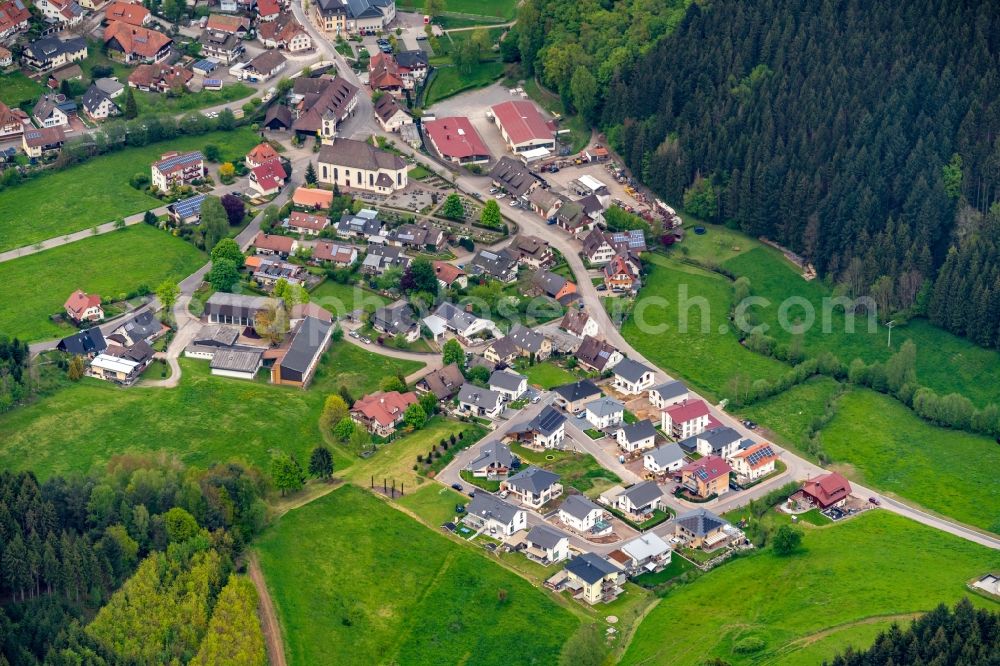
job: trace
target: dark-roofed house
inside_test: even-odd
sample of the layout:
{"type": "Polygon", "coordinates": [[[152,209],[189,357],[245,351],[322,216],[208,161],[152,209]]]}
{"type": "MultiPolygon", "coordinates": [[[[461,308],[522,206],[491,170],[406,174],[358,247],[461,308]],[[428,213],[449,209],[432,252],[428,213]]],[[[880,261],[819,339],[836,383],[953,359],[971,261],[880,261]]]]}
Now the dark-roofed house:
{"type": "Polygon", "coordinates": [[[330,145],[324,145],[319,152],[317,173],[320,182],[345,188],[383,193],[390,193],[406,187],[408,182],[406,162],[399,156],[393,153],[379,149],[367,142],[348,139],[337,139],[330,145]]]}
{"type": "Polygon", "coordinates": [[[508,537],[527,527],[527,516],[525,510],[505,501],[494,495],[478,491],[466,508],[466,517],[463,521],[469,526],[492,535],[502,535],[508,537]]]}
{"type": "Polygon", "coordinates": [[[561,275],[543,269],[535,272],[532,278],[532,289],[533,293],[551,298],[565,305],[579,298],[576,285],[561,275]]]}
{"type": "Polygon", "coordinates": [[[530,466],[501,482],[501,491],[505,490],[524,505],[536,510],[551,501],[559,497],[563,492],[563,488],[559,481],[559,475],[535,466],[530,466]]]}
{"type": "Polygon", "coordinates": [[[683,451],[677,443],[668,443],[645,453],[643,460],[643,468],[654,475],[664,475],[668,473],[678,471],[684,466],[685,456],[683,451]]]}
{"type": "Polygon", "coordinates": [[[566,586],[575,593],[575,597],[583,600],[592,605],[603,602],[610,602],[622,593],[626,578],[618,566],[595,554],[587,552],[574,558],[566,565],[567,582],[566,586]]]}
{"type": "Polygon", "coordinates": [[[545,566],[565,560],[569,557],[569,541],[566,535],[545,524],[540,524],[533,527],[525,538],[525,553],[528,558],[545,566]]]}
{"type": "Polygon", "coordinates": [[[591,264],[598,265],[603,265],[609,263],[616,253],[615,249],[611,244],[607,236],[601,229],[594,229],[583,239],[582,253],[591,264]]]}
{"type": "Polygon", "coordinates": [[[407,89],[413,89],[417,83],[422,82],[426,77],[430,68],[428,53],[419,49],[413,50],[404,50],[396,52],[395,57],[404,85],[407,89]]]}
{"type": "Polygon", "coordinates": [[[120,110],[113,100],[95,84],[91,84],[85,93],[82,98],[82,106],[87,116],[94,120],[102,120],[119,114],[120,110]]]}
{"type": "Polygon", "coordinates": [[[283,104],[273,104],[267,110],[262,127],[271,130],[286,130],[291,128],[293,124],[291,109],[287,106],[283,104]]]}
{"type": "Polygon", "coordinates": [[[295,331],[290,344],[283,357],[273,365],[271,375],[273,383],[307,388],[318,364],[329,343],[334,324],[310,317],[305,317],[295,331]]]}
{"type": "Polygon", "coordinates": [[[489,385],[490,389],[503,395],[505,400],[510,401],[518,400],[527,390],[527,377],[510,370],[497,370],[492,373],[489,379],[489,385]]]}
{"type": "Polygon", "coordinates": [[[34,41],[27,45],[22,52],[21,60],[23,64],[39,71],[47,71],[61,67],[72,62],[83,60],[87,55],[87,43],[83,37],[73,37],[63,40],[56,36],[47,36],[34,41]]]}
{"type": "Polygon", "coordinates": [[[740,434],[732,428],[724,426],[720,426],[708,429],[701,433],[686,439],[680,442],[681,447],[690,452],[693,451],[702,456],[714,455],[723,458],[728,458],[733,455],[739,450],[742,438],[740,434]]]}
{"type": "Polygon", "coordinates": [[[425,222],[420,224],[406,223],[390,231],[386,238],[388,244],[420,250],[427,249],[433,251],[444,243],[445,233],[440,229],[425,222]]]}
{"type": "Polygon", "coordinates": [[[297,77],[294,82],[291,99],[294,119],[291,128],[300,135],[319,136],[325,141],[332,141],[340,124],[353,112],[357,105],[359,89],[340,76],[332,77],[322,76],[317,78],[305,77],[297,77]]]}
{"type": "Polygon", "coordinates": [[[100,327],[94,327],[89,329],[81,331],[71,336],[61,339],[57,345],[57,349],[70,354],[88,357],[92,357],[102,353],[106,350],[108,346],[100,327]]]}
{"type": "Polygon", "coordinates": [[[34,128],[26,128],[22,136],[22,147],[28,157],[37,158],[46,153],[59,150],[65,142],[65,133],[61,125],[52,127],[34,128]]]}
{"type": "Polygon", "coordinates": [[[655,377],[655,371],[644,364],[628,358],[624,358],[613,366],[614,377],[614,387],[623,394],[630,395],[636,395],[644,392],[654,385],[655,377]]]}
{"type": "Polygon", "coordinates": [[[70,117],[76,113],[76,105],[74,101],[59,93],[54,93],[41,96],[32,109],[32,116],[42,129],[69,125],[70,117]]]}
{"type": "Polygon", "coordinates": [[[561,322],[559,328],[578,338],[594,337],[600,332],[600,328],[596,319],[592,317],[584,310],[574,308],[568,309],[561,322]]]}
{"type": "Polygon", "coordinates": [[[707,509],[699,508],[677,516],[674,522],[674,530],[675,536],[684,539],[689,547],[711,549],[729,540],[729,536],[725,530],[729,525],[729,523],[707,509]]]}
{"type": "Polygon", "coordinates": [[[420,329],[413,316],[413,310],[408,302],[398,302],[390,306],[377,308],[373,313],[372,324],[375,330],[390,336],[403,336],[407,342],[414,342],[420,337],[420,329]]]}
{"type": "Polygon", "coordinates": [[[591,531],[604,516],[605,510],[583,495],[569,495],[559,507],[559,520],[571,528],[579,532],[584,533],[591,531]]]}
{"type": "Polygon", "coordinates": [[[496,418],[503,409],[504,401],[503,396],[497,392],[466,383],[460,389],[457,397],[459,410],[468,414],[490,418],[496,418]]]}
{"type": "Polygon", "coordinates": [[[393,132],[398,132],[401,126],[407,124],[412,124],[413,120],[409,113],[402,108],[393,96],[389,95],[383,95],[373,106],[376,118],[384,131],[393,132]]]}
{"type": "Polygon", "coordinates": [[[261,296],[253,296],[216,292],[206,301],[203,314],[209,323],[218,324],[232,324],[244,326],[252,326],[258,314],[277,302],[275,300],[261,296]]]}
{"type": "Polygon", "coordinates": [[[555,387],[551,390],[556,394],[555,404],[562,407],[569,412],[576,412],[583,408],[585,403],[598,398],[602,395],[600,390],[590,379],[585,379],[576,382],[555,387]]]}
{"type": "Polygon", "coordinates": [[[502,442],[495,441],[482,444],[475,458],[465,467],[474,477],[494,480],[506,478],[513,464],[514,459],[509,447],[502,442]]]}
{"type": "Polygon", "coordinates": [[[560,448],[565,437],[565,416],[554,408],[547,405],[533,418],[512,427],[508,432],[508,436],[516,440],[536,449],[543,449],[560,448]]]}
{"type": "Polygon", "coordinates": [[[469,120],[464,117],[449,117],[423,121],[421,125],[424,135],[433,148],[442,158],[458,164],[473,164],[489,162],[490,156],[489,150],[469,120]]]}
{"type": "Polygon", "coordinates": [[[378,219],[378,211],[371,209],[360,209],[357,214],[344,213],[336,225],[336,232],[339,237],[346,238],[366,238],[369,242],[384,243],[383,239],[387,232],[382,221],[378,219]]]}
{"type": "Polygon", "coordinates": [[[649,402],[655,407],[663,409],[679,402],[686,400],[690,395],[687,387],[681,382],[676,380],[672,380],[649,389],[648,394],[649,402]]]}
{"type": "Polygon", "coordinates": [[[287,63],[285,56],[276,50],[266,50],[252,59],[242,71],[243,78],[248,78],[252,80],[263,81],[271,78],[284,69],[287,63]]]}
{"type": "Polygon", "coordinates": [[[523,234],[518,234],[506,249],[515,256],[519,262],[535,268],[541,268],[550,265],[554,260],[554,255],[551,248],[547,242],[537,237],[523,234]]]}
{"type": "Polygon", "coordinates": [[[490,178],[495,186],[501,188],[515,198],[525,198],[537,188],[546,184],[542,178],[530,170],[527,165],[520,161],[507,156],[500,158],[490,171],[490,178]]]}
{"type": "Polygon", "coordinates": [[[546,220],[555,220],[559,209],[562,205],[568,201],[567,197],[549,190],[536,188],[527,196],[527,201],[531,209],[546,220]]]}
{"type": "Polygon", "coordinates": [[[625,357],[613,346],[609,343],[592,336],[586,336],[574,355],[581,366],[586,369],[603,373],[616,367],[625,357]]]}
{"type": "Polygon", "coordinates": [[[384,245],[370,245],[367,254],[361,264],[360,269],[363,274],[370,275],[382,275],[388,270],[394,268],[405,269],[411,261],[404,253],[402,248],[384,245]]]}
{"type": "Polygon", "coordinates": [[[517,279],[518,263],[517,257],[506,249],[495,252],[482,248],[465,267],[471,275],[483,275],[507,283],[513,282],[517,279]]]}
{"type": "Polygon", "coordinates": [[[656,431],[652,422],[648,419],[644,419],[631,424],[624,424],[616,431],[616,439],[621,449],[629,453],[646,449],[651,449],[655,446],[656,431]]]}
{"type": "Polygon", "coordinates": [[[823,510],[832,506],[842,506],[850,495],[852,489],[848,480],[838,473],[832,472],[803,483],[801,493],[811,500],[823,510]]]}
{"type": "Polygon", "coordinates": [[[725,494],[729,489],[729,476],[732,469],[725,460],[717,456],[710,455],[691,462],[681,468],[682,485],[693,494],[698,497],[704,499],[725,494]]]}
{"type": "Polygon", "coordinates": [[[456,395],[465,381],[460,369],[457,364],[453,363],[426,375],[416,383],[416,389],[417,393],[432,393],[440,400],[449,400],[456,395]]]}
{"type": "Polygon", "coordinates": [[[123,337],[126,346],[130,346],[142,341],[150,344],[170,329],[160,322],[151,310],[147,308],[139,312],[131,319],[114,330],[113,333],[123,337]]]}
{"type": "MultiPolygon", "coordinates": [[[[210,28],[203,31],[198,41],[201,45],[201,55],[215,59],[226,65],[233,63],[241,57],[245,51],[241,37],[234,31],[224,31],[210,28]]],[[[218,17],[228,19],[237,17],[222,16],[218,17]]]]}
{"type": "Polygon", "coordinates": [[[611,498],[612,505],[620,511],[626,514],[629,518],[641,521],[649,518],[653,513],[661,508],[662,491],[655,481],[644,481],[634,485],[611,498]]]}
{"type": "Polygon", "coordinates": [[[168,214],[175,224],[179,225],[197,223],[200,219],[201,211],[201,207],[206,197],[205,193],[196,195],[173,203],[167,206],[168,214]]]}

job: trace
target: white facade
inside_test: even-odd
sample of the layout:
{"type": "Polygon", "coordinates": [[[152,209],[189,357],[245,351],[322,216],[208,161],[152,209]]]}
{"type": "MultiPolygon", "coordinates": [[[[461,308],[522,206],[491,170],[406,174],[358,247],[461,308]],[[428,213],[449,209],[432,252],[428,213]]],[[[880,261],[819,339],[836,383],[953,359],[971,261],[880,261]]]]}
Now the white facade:
{"type": "Polygon", "coordinates": [[[616,439],[620,448],[627,452],[631,452],[653,448],[655,444],[655,433],[645,438],[635,441],[629,442],[626,436],[624,429],[619,429],[616,434],[616,439]]]}
{"type": "Polygon", "coordinates": [[[589,405],[585,413],[586,420],[596,429],[601,430],[621,423],[624,418],[624,408],[608,413],[596,414],[589,405]]]}
{"type": "Polygon", "coordinates": [[[554,432],[547,436],[544,436],[540,433],[536,433],[534,440],[535,446],[548,449],[561,447],[560,446],[565,438],[565,423],[561,423],[558,428],[554,432]]]}
{"type": "Polygon", "coordinates": [[[656,387],[649,389],[648,396],[648,400],[652,406],[662,409],[686,400],[690,397],[690,393],[686,392],[669,398],[664,398],[659,392],[656,387]]]}
{"type": "Polygon", "coordinates": [[[615,375],[613,384],[616,389],[621,392],[628,395],[634,395],[642,393],[654,385],[655,379],[655,373],[651,370],[647,370],[638,381],[634,382],[627,379],[617,374],[615,375]]]}
{"type": "Polygon", "coordinates": [[[683,455],[677,459],[661,465],[657,463],[654,457],[654,453],[651,451],[645,454],[643,458],[643,466],[646,470],[655,474],[665,474],[671,472],[675,472],[681,469],[685,464],[683,455]]]}
{"type": "Polygon", "coordinates": [[[604,511],[598,507],[595,507],[582,518],[578,518],[572,515],[560,508],[559,513],[559,520],[569,527],[581,533],[591,530],[602,516],[604,511]]]}
{"type": "Polygon", "coordinates": [[[709,418],[708,414],[692,418],[682,422],[675,423],[667,410],[661,413],[661,427],[664,432],[673,433],[676,438],[683,439],[700,434],[707,429],[709,418]]]}
{"type": "Polygon", "coordinates": [[[386,194],[405,188],[408,183],[407,169],[405,165],[400,169],[379,168],[375,170],[356,168],[333,163],[326,163],[320,162],[318,166],[318,178],[320,182],[345,188],[368,191],[386,194]]]}

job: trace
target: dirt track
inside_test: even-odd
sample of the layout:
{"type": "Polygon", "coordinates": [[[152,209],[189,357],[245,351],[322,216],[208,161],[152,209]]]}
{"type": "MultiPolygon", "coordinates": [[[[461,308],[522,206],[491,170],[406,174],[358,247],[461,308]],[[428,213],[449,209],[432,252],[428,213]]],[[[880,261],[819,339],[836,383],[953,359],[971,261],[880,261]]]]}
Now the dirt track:
{"type": "Polygon", "coordinates": [[[251,553],[248,564],[248,574],[256,587],[259,599],[259,612],[263,633],[267,648],[269,663],[273,666],[287,666],[280,627],[275,611],[256,553],[251,553]]]}

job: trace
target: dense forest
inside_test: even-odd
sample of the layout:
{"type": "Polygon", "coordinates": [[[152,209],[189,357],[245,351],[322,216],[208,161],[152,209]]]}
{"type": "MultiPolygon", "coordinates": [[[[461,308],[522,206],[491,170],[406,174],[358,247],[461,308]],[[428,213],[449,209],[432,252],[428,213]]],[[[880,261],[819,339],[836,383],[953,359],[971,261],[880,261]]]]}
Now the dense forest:
{"type": "Polygon", "coordinates": [[[832,660],[832,666],[879,666],[891,664],[910,665],[933,664],[937,666],[974,666],[1000,663],[1000,615],[984,610],[974,608],[968,599],[962,599],[952,612],[943,605],[915,620],[908,629],[902,629],[895,625],[877,637],[872,647],[860,653],[850,650],[832,660]]]}

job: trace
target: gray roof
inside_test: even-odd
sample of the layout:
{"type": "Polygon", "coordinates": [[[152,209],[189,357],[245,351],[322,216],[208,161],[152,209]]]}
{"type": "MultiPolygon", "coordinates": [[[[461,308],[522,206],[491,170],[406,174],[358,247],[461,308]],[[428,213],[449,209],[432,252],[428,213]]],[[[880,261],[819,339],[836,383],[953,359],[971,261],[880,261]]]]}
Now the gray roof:
{"type": "Polygon", "coordinates": [[[515,197],[520,197],[528,193],[530,189],[538,184],[545,184],[544,180],[536,174],[531,171],[525,163],[507,156],[502,156],[491,170],[489,175],[494,182],[499,184],[507,191],[515,197]]]}
{"type": "Polygon", "coordinates": [[[261,296],[255,296],[222,292],[216,292],[210,296],[205,305],[205,314],[223,308],[238,309],[248,311],[265,309],[270,304],[276,302],[272,299],[261,296]]]}
{"type": "Polygon", "coordinates": [[[526,377],[517,373],[506,371],[496,371],[491,374],[489,381],[490,388],[496,387],[510,391],[515,391],[519,389],[522,381],[526,381],[526,377]]]}
{"type": "Polygon", "coordinates": [[[473,471],[485,468],[491,466],[500,466],[508,468],[512,465],[513,459],[509,446],[501,442],[493,441],[482,445],[477,456],[467,465],[467,469],[473,471]]]}
{"type": "Polygon", "coordinates": [[[395,57],[397,64],[401,67],[409,69],[425,68],[429,66],[429,59],[427,53],[419,49],[417,50],[405,50],[396,52],[395,57]]]}
{"type": "Polygon", "coordinates": [[[374,171],[381,169],[398,170],[405,168],[405,162],[401,157],[393,153],[376,148],[367,142],[339,138],[332,144],[323,146],[319,153],[318,162],[374,171]]]}
{"type": "Polygon", "coordinates": [[[699,438],[708,442],[711,446],[714,453],[719,451],[724,447],[740,440],[741,436],[737,431],[730,427],[725,426],[710,429],[697,436],[699,438]]]}
{"type": "Polygon", "coordinates": [[[590,402],[585,405],[586,409],[594,414],[598,417],[610,416],[617,413],[624,411],[624,405],[618,401],[608,397],[602,397],[590,402]]]}
{"type": "Polygon", "coordinates": [[[82,97],[82,104],[85,110],[89,112],[94,112],[105,100],[109,102],[117,108],[117,106],[103,90],[98,87],[95,83],[90,86],[82,97]]]}
{"type": "Polygon", "coordinates": [[[149,309],[144,309],[123,325],[117,330],[123,330],[132,340],[145,339],[159,332],[163,326],[160,323],[149,309]]]}
{"type": "Polygon", "coordinates": [[[615,365],[613,371],[615,375],[620,376],[630,382],[638,382],[646,372],[651,372],[652,368],[629,358],[625,358],[615,365]]]}
{"type": "Polygon", "coordinates": [[[467,513],[485,519],[493,519],[505,524],[510,524],[520,509],[494,495],[484,492],[477,492],[467,507],[467,513]]]}
{"type": "Polygon", "coordinates": [[[433,314],[444,320],[447,326],[458,331],[465,331],[474,323],[479,319],[476,316],[460,308],[449,302],[442,302],[433,314]]]}
{"type": "Polygon", "coordinates": [[[405,302],[399,302],[387,307],[383,307],[377,308],[374,312],[373,323],[375,327],[394,335],[405,333],[410,330],[415,326],[415,322],[412,316],[412,309],[409,303],[405,302]]]}
{"type": "Polygon", "coordinates": [[[529,466],[507,480],[507,485],[534,494],[539,494],[543,492],[559,481],[560,477],[559,475],[535,466],[529,466]]]}
{"type": "Polygon", "coordinates": [[[533,527],[529,532],[526,538],[526,541],[543,549],[551,549],[556,547],[560,541],[567,538],[565,534],[547,525],[540,524],[533,527]]]}
{"type": "Polygon", "coordinates": [[[651,457],[655,464],[661,467],[666,467],[684,458],[684,453],[680,446],[676,443],[668,443],[647,452],[646,455],[651,457]]]}
{"type": "Polygon", "coordinates": [[[576,402],[580,400],[584,400],[601,394],[600,389],[590,380],[587,379],[572,383],[552,388],[552,390],[569,402],[576,402]]]}
{"type": "Polygon", "coordinates": [[[87,48],[86,40],[82,37],[74,37],[64,40],[62,40],[55,36],[51,36],[41,38],[27,45],[25,49],[29,56],[37,60],[49,60],[54,59],[62,54],[74,53],[87,48]]]}
{"type": "Polygon", "coordinates": [[[661,396],[661,398],[666,400],[679,397],[688,393],[688,389],[685,384],[679,381],[673,380],[652,388],[661,396]]]}
{"type": "Polygon", "coordinates": [[[522,326],[517,323],[511,330],[507,337],[520,349],[529,352],[537,352],[541,350],[545,337],[542,333],[522,326]]]}
{"type": "Polygon", "coordinates": [[[489,348],[501,359],[505,359],[514,356],[518,353],[518,347],[510,337],[503,337],[490,344],[489,348]]]}
{"type": "Polygon", "coordinates": [[[250,372],[254,371],[259,367],[264,350],[258,350],[252,351],[246,350],[220,349],[214,354],[209,368],[224,370],[244,372],[250,372]]]}
{"type": "Polygon", "coordinates": [[[75,334],[62,339],[57,346],[59,350],[76,355],[100,354],[108,347],[107,343],[100,328],[95,326],[95,327],[81,331],[75,334]]]}
{"type": "Polygon", "coordinates": [[[651,421],[647,419],[622,426],[622,430],[624,434],[626,441],[631,442],[636,442],[641,441],[650,437],[655,437],[656,433],[655,427],[651,421]]]}
{"type": "Polygon", "coordinates": [[[459,402],[478,406],[490,410],[495,409],[500,402],[502,397],[501,394],[489,389],[479,387],[472,384],[466,383],[460,389],[458,395],[459,402]]]}
{"type": "Polygon", "coordinates": [[[658,485],[653,481],[645,481],[637,484],[624,491],[621,496],[628,497],[633,505],[641,507],[664,495],[658,485]]]}
{"type": "Polygon", "coordinates": [[[94,81],[94,83],[97,87],[110,96],[110,95],[114,95],[124,89],[124,85],[118,81],[112,78],[99,78],[94,81]]]}
{"type": "Polygon", "coordinates": [[[583,495],[570,495],[560,506],[560,510],[564,511],[575,518],[583,520],[595,509],[603,511],[603,509],[583,495]]]}
{"type": "Polygon", "coordinates": [[[485,274],[492,277],[505,280],[516,275],[518,264],[517,258],[506,249],[495,252],[483,249],[478,251],[466,268],[471,272],[478,274],[485,274]]]}
{"type": "Polygon", "coordinates": [[[282,367],[299,371],[304,373],[323,345],[333,325],[313,317],[306,317],[295,333],[291,343],[281,363],[282,367]]]}
{"type": "Polygon", "coordinates": [[[193,340],[193,344],[205,346],[231,346],[235,344],[239,337],[239,330],[232,327],[213,324],[201,326],[193,340]]]}
{"type": "Polygon", "coordinates": [[[571,560],[564,569],[589,584],[597,583],[605,577],[611,574],[619,573],[619,569],[605,559],[593,553],[588,552],[578,556],[571,560]]]}
{"type": "Polygon", "coordinates": [[[708,510],[703,508],[699,508],[677,516],[675,522],[697,536],[702,537],[719,528],[729,524],[725,520],[708,510]]]}
{"type": "Polygon", "coordinates": [[[551,406],[547,405],[531,420],[512,427],[510,432],[515,434],[518,433],[537,432],[546,437],[557,431],[561,425],[562,426],[566,419],[564,415],[551,406]]]}
{"type": "Polygon", "coordinates": [[[288,61],[278,50],[267,49],[249,62],[248,67],[262,74],[269,74],[284,65],[288,61]]]}
{"type": "Polygon", "coordinates": [[[538,270],[533,277],[533,283],[538,289],[550,297],[554,297],[567,284],[567,279],[562,276],[547,270],[538,270]]]}

